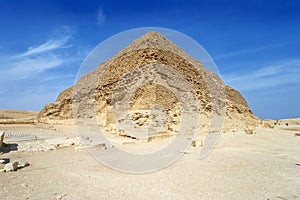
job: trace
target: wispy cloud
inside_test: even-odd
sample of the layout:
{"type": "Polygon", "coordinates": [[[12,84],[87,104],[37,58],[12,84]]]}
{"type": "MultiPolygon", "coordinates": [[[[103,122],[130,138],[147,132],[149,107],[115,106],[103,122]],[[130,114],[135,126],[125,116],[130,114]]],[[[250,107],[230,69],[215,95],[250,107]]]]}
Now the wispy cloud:
{"type": "Polygon", "coordinates": [[[300,84],[300,60],[292,60],[285,62],[276,64],[268,66],[265,66],[253,71],[246,74],[240,74],[239,72],[226,74],[222,76],[226,84],[227,84],[241,91],[256,91],[266,89],[275,89],[279,87],[282,87],[289,84],[300,84]]]}
{"type": "MultiPolygon", "coordinates": [[[[28,77],[32,78],[50,69],[56,68],[65,64],[71,60],[65,57],[64,52],[59,52],[56,50],[69,48],[72,46],[71,41],[73,30],[70,26],[61,26],[53,30],[52,37],[45,42],[41,44],[28,47],[26,51],[22,53],[13,54],[0,57],[0,63],[2,67],[0,69],[1,74],[4,75],[6,80],[11,79],[11,80],[15,79],[19,80],[28,78],[28,77]]],[[[46,78],[46,75],[43,76],[46,78]]]]}
{"type": "Polygon", "coordinates": [[[58,40],[51,39],[42,44],[37,46],[29,47],[28,50],[20,55],[18,56],[20,57],[24,57],[36,54],[40,54],[45,52],[54,50],[63,48],[67,48],[71,46],[70,43],[68,46],[67,43],[69,41],[69,37],[65,37],[65,38],[58,40]]]}
{"type": "Polygon", "coordinates": [[[253,53],[267,50],[273,48],[281,47],[291,43],[277,43],[279,44],[274,44],[263,46],[252,48],[247,49],[243,49],[226,53],[219,55],[213,57],[214,60],[219,60],[227,58],[229,58],[242,55],[246,55],[250,53],[253,53]]]}
{"type": "Polygon", "coordinates": [[[63,27],[56,28],[53,32],[54,36],[45,42],[41,44],[28,47],[27,51],[16,56],[19,57],[26,57],[39,54],[45,53],[51,51],[58,50],[56,49],[68,48],[72,46],[71,44],[68,44],[72,36],[72,30],[70,27],[66,26],[61,26],[63,27]]]}
{"type": "Polygon", "coordinates": [[[100,7],[97,13],[97,22],[99,26],[104,26],[105,24],[106,18],[104,14],[103,9],[100,7]]]}
{"type": "Polygon", "coordinates": [[[19,108],[18,105],[24,109],[33,105],[29,102],[34,102],[35,108],[41,109],[41,107],[55,97],[62,89],[67,87],[74,82],[74,75],[72,78],[71,72],[66,69],[81,60],[77,57],[76,58],[68,56],[72,51],[71,46],[73,31],[73,29],[67,26],[63,26],[54,29],[50,38],[46,42],[27,48],[27,50],[21,53],[0,54],[0,93],[1,97],[0,106],[10,107],[13,109],[19,108]],[[42,97],[47,97],[52,96],[48,100],[42,97]],[[51,91],[51,95],[47,94],[51,91]]]}
{"type": "Polygon", "coordinates": [[[27,47],[25,51],[20,53],[19,52],[7,54],[6,55],[2,54],[0,56],[0,106],[12,109],[33,109],[40,110],[45,104],[54,100],[59,92],[72,84],[74,80],[75,72],[74,75],[68,69],[76,63],[82,62],[78,56],[74,57],[73,50],[69,47],[72,47],[72,39],[75,31],[74,28],[67,26],[61,26],[53,29],[51,36],[45,42],[27,47]]]}
{"type": "Polygon", "coordinates": [[[55,68],[59,66],[63,63],[63,59],[54,54],[49,54],[45,56],[43,55],[32,58],[27,58],[29,57],[19,60],[13,61],[7,65],[11,66],[10,67],[7,71],[7,73],[16,78],[21,79],[22,79],[35,76],[37,74],[47,70],[55,68]]]}

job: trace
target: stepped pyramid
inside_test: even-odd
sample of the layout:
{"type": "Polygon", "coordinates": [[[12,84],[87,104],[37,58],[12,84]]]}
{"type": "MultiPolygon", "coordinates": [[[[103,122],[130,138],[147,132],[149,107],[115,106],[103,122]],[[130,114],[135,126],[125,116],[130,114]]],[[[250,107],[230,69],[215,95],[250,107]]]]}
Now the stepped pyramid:
{"type": "MultiPolygon", "coordinates": [[[[189,84],[195,95],[200,107],[199,112],[201,121],[199,125],[202,131],[206,130],[209,126],[210,120],[216,115],[222,115],[221,110],[224,109],[224,131],[237,131],[255,127],[261,120],[252,113],[247,103],[240,93],[232,88],[225,85],[221,79],[215,74],[206,69],[201,63],[193,58],[158,32],[148,32],[117,53],[114,57],[100,64],[95,70],[84,76],[73,86],[67,89],[60,94],[54,103],[51,103],[45,106],[38,116],[38,121],[44,123],[53,123],[60,124],[73,123],[75,118],[104,127],[109,132],[120,134],[130,135],[130,133],[122,133],[122,131],[114,127],[117,120],[113,113],[115,98],[122,98],[116,94],[117,89],[122,90],[125,86],[120,86],[120,82],[130,85],[137,83],[148,69],[156,70],[158,74],[165,66],[169,67],[170,72],[178,73],[189,84]]],[[[175,94],[166,86],[154,83],[150,81],[131,92],[128,101],[128,109],[130,113],[130,119],[134,121],[136,125],[142,127],[149,122],[151,108],[155,105],[161,105],[161,110],[166,111],[164,131],[175,131],[180,120],[180,102],[175,94]]],[[[161,77],[166,76],[162,73],[161,77]]],[[[174,84],[172,88],[177,87],[174,84]]]]}

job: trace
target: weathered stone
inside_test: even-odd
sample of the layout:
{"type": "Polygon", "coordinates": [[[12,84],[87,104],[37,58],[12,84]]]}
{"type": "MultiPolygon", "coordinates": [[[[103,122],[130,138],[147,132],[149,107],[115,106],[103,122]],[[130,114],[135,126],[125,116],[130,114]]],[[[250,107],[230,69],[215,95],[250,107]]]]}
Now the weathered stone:
{"type": "MultiPolygon", "coordinates": [[[[229,130],[234,129],[243,131],[247,124],[254,127],[262,121],[252,113],[246,101],[239,92],[225,85],[217,75],[209,71],[198,61],[193,58],[158,32],[150,32],[136,40],[127,47],[120,51],[112,58],[102,64],[92,72],[82,77],[75,85],[64,91],[60,94],[55,102],[45,106],[38,116],[38,121],[43,122],[51,122],[51,120],[62,120],[71,119],[75,116],[85,121],[85,116],[90,116],[96,109],[97,113],[105,112],[100,118],[100,125],[106,124],[115,123],[119,116],[114,116],[108,107],[113,106],[115,90],[114,89],[123,77],[140,66],[149,65],[156,67],[162,65],[167,66],[175,70],[185,79],[189,82],[202,108],[200,113],[204,121],[209,120],[212,114],[222,112],[222,108],[226,107],[226,118],[224,122],[224,128],[229,130]],[[225,105],[219,104],[222,107],[214,106],[213,96],[219,97],[220,94],[220,99],[216,99],[225,105]],[[73,105],[77,108],[78,113],[74,114],[73,105]],[[103,118],[105,120],[105,115],[107,116],[106,122],[101,122],[103,118]],[[223,92],[219,88],[224,88],[224,99],[223,92]],[[217,86],[217,88],[211,88],[211,86],[217,86]],[[95,104],[89,100],[94,100],[95,104]],[[91,106],[95,109],[90,110],[91,106]]],[[[147,86],[139,88],[130,100],[130,105],[134,110],[143,109],[150,109],[152,104],[161,105],[166,109],[169,109],[178,101],[176,96],[168,89],[156,84],[150,84],[147,86]]],[[[178,120],[172,118],[169,123],[172,124],[178,120]]],[[[133,76],[138,79],[141,73],[133,76]]],[[[142,121],[138,124],[142,127],[142,121]]],[[[123,98],[123,96],[118,96],[118,98],[123,98]]]]}
{"type": "Polygon", "coordinates": [[[24,160],[20,160],[19,162],[18,160],[18,168],[22,168],[26,167],[30,165],[30,163],[24,160]]]}
{"type": "Polygon", "coordinates": [[[106,123],[109,124],[115,124],[116,123],[114,114],[112,112],[108,112],[107,114],[107,118],[106,123]]]}
{"type": "Polygon", "coordinates": [[[252,129],[246,129],[244,130],[246,134],[254,134],[254,130],[252,129]]]}
{"type": "Polygon", "coordinates": [[[275,120],[262,120],[262,126],[266,128],[274,128],[277,124],[278,122],[275,120]]]}
{"type": "Polygon", "coordinates": [[[300,132],[297,132],[293,135],[296,136],[300,136],[300,132]]]}
{"type": "Polygon", "coordinates": [[[0,159],[0,164],[3,164],[5,161],[6,160],[0,159]]]}
{"type": "Polygon", "coordinates": [[[54,146],[46,144],[46,143],[39,141],[35,141],[37,142],[24,143],[20,143],[18,146],[18,151],[24,151],[22,152],[31,151],[35,151],[33,152],[40,151],[46,151],[55,150],[56,148],[54,146]]]}
{"type": "Polygon", "coordinates": [[[6,164],[4,167],[4,172],[12,172],[17,170],[18,168],[18,162],[13,162],[6,164]]]}
{"type": "Polygon", "coordinates": [[[60,138],[56,138],[50,139],[45,140],[45,144],[46,142],[47,144],[55,147],[56,148],[63,147],[67,147],[75,145],[79,145],[80,142],[78,138],[73,138],[64,137],[60,138]]]}
{"type": "Polygon", "coordinates": [[[174,133],[172,132],[164,131],[160,131],[162,132],[159,132],[155,134],[149,134],[147,138],[148,138],[147,142],[158,140],[159,140],[172,137],[173,135],[174,137],[174,133]]]}
{"type": "Polygon", "coordinates": [[[122,145],[133,144],[137,143],[136,142],[136,140],[134,139],[129,138],[125,137],[120,137],[118,138],[110,139],[111,142],[122,145]]]}
{"type": "Polygon", "coordinates": [[[104,142],[103,143],[89,144],[91,145],[78,146],[74,148],[76,151],[91,149],[104,149],[106,150],[107,148],[104,142]]]}
{"type": "Polygon", "coordinates": [[[191,143],[192,146],[195,147],[201,147],[202,145],[202,141],[197,140],[193,140],[191,143]]]}
{"type": "Polygon", "coordinates": [[[35,140],[38,138],[34,135],[20,134],[8,134],[10,135],[6,135],[6,142],[10,143],[24,141],[28,141],[35,140]]]}
{"type": "Polygon", "coordinates": [[[0,151],[2,149],[4,138],[5,132],[1,131],[0,132],[0,151]]]}

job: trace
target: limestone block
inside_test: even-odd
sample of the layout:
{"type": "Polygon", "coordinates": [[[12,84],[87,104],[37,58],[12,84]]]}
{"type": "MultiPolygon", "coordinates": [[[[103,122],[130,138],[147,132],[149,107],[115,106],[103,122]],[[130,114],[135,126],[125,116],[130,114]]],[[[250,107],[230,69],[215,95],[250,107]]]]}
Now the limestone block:
{"type": "Polygon", "coordinates": [[[18,166],[18,162],[13,162],[6,164],[4,168],[4,172],[12,172],[17,170],[18,166]]]}
{"type": "Polygon", "coordinates": [[[6,132],[0,131],[0,150],[1,148],[2,147],[5,133],[6,132]]]}
{"type": "Polygon", "coordinates": [[[202,141],[198,140],[193,140],[191,143],[192,146],[195,147],[201,147],[202,145],[202,141]]]}

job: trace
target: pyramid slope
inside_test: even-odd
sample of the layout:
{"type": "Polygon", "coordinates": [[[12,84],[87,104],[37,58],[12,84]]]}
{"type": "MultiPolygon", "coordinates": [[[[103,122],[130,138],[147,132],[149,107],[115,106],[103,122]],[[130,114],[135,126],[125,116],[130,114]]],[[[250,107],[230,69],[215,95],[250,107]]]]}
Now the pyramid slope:
{"type": "Polygon", "coordinates": [[[38,118],[40,122],[56,123],[60,120],[73,119],[72,107],[72,101],[80,102],[78,117],[83,116],[88,114],[86,108],[96,103],[96,112],[100,112],[110,106],[111,106],[112,92],[120,78],[127,73],[139,66],[146,65],[166,65],[171,67],[180,72],[193,86],[201,103],[202,107],[201,114],[209,118],[213,111],[211,105],[212,93],[218,94],[217,89],[208,87],[211,85],[216,85],[220,88],[224,88],[226,99],[226,110],[225,129],[231,130],[238,129],[244,129],[245,127],[254,126],[260,121],[251,111],[246,101],[239,92],[225,85],[219,77],[202,66],[200,62],[194,59],[158,32],[148,32],[117,53],[114,57],[101,64],[93,71],[81,78],[76,85],[62,92],[56,102],[47,105],[39,114],[38,118]],[[76,88],[80,88],[80,92],[76,91],[76,88]],[[75,93],[73,92],[75,87],[75,93]]]}

